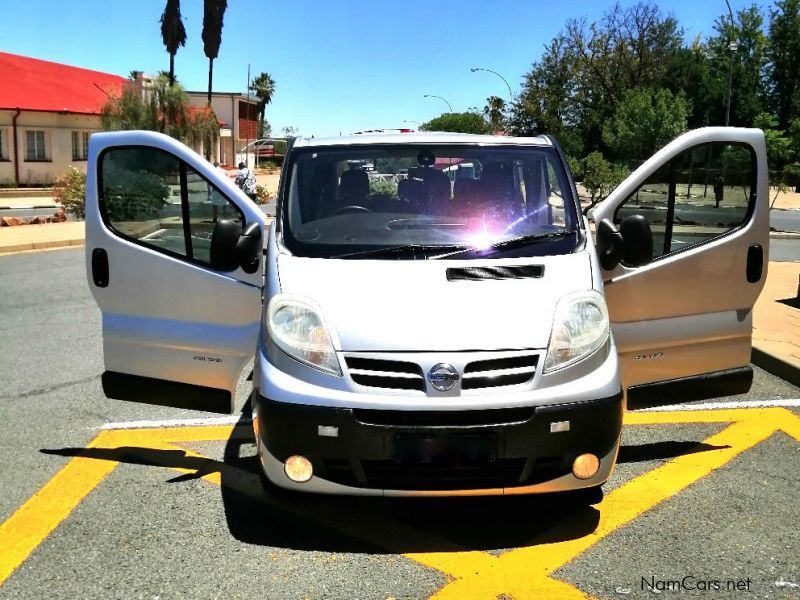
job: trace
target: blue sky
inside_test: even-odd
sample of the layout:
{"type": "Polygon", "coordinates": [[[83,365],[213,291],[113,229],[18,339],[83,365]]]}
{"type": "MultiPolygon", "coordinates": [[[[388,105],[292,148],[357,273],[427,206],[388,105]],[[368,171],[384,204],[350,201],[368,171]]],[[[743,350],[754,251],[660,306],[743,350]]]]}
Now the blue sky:
{"type": "MultiPolygon", "coordinates": [[[[383,0],[294,0],[273,3],[262,0],[229,0],[220,54],[214,65],[214,90],[245,92],[248,62],[252,73],[269,72],[276,81],[277,92],[266,114],[276,133],[286,125],[296,126],[303,135],[328,135],[372,128],[410,126],[403,121],[426,121],[447,110],[443,101],[423,97],[424,93],[444,96],[457,112],[484,105],[487,95],[507,96],[508,90],[502,80],[487,72],[470,73],[470,67],[483,67],[502,73],[516,93],[523,75],[570,16],[598,20],[611,2],[568,0],[451,0],[398,2],[383,0]]],[[[8,3],[3,8],[4,24],[2,50],[127,76],[132,69],[153,73],[168,68],[168,57],[161,42],[159,21],[165,0],[83,0],[77,2],[40,0],[8,3]]],[[[188,90],[207,89],[207,64],[202,45],[202,0],[182,0],[182,10],[189,40],[176,56],[176,75],[188,90]]],[[[678,18],[689,39],[710,34],[714,18],[726,11],[724,0],[661,0],[657,5],[678,18]]],[[[730,0],[734,10],[750,4],[737,0],[730,0]]]]}

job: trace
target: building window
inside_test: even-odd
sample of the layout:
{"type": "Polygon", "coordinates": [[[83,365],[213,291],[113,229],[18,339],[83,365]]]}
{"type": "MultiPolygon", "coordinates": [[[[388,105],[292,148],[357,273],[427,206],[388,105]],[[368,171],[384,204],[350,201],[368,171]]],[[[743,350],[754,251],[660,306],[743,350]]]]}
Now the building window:
{"type": "Polygon", "coordinates": [[[72,131],[72,161],[85,161],[88,157],[88,142],[90,133],[83,131],[72,131]]]}
{"type": "Polygon", "coordinates": [[[48,160],[46,144],[46,136],[44,130],[26,130],[26,161],[44,161],[48,160]]]}
{"type": "Polygon", "coordinates": [[[8,160],[8,153],[6,145],[7,145],[7,136],[5,130],[2,128],[0,128],[0,161],[8,160]]]}
{"type": "Polygon", "coordinates": [[[241,101],[239,102],[238,127],[238,140],[244,140],[246,139],[253,140],[257,139],[258,127],[258,110],[256,105],[241,101]]]}

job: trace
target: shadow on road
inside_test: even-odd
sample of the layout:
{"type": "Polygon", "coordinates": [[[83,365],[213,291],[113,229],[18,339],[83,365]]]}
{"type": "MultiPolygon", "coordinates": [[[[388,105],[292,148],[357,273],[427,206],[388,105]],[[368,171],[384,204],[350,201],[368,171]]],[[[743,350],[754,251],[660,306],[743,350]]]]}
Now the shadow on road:
{"type": "MultiPolygon", "coordinates": [[[[174,484],[219,473],[223,505],[229,530],[236,539],[249,544],[315,551],[385,553],[438,552],[477,550],[499,550],[579,538],[591,534],[597,527],[601,510],[587,504],[585,497],[568,493],[533,496],[438,498],[388,498],[309,495],[282,490],[264,481],[255,453],[251,426],[244,421],[235,427],[226,444],[223,461],[189,455],[184,450],[165,450],[142,447],[41,449],[44,454],[80,457],[190,471],[170,478],[167,482],[174,484]]],[[[619,462],[631,462],[672,458],[683,454],[713,450],[719,447],[695,442],[662,442],[621,448],[619,462]]]]}

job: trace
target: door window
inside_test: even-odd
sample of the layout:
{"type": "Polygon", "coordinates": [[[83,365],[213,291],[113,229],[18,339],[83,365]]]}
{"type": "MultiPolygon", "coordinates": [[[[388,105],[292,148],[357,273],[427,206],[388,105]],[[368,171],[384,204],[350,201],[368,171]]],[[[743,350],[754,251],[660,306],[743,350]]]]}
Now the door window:
{"type": "Polygon", "coordinates": [[[718,237],[738,228],[747,222],[754,200],[755,186],[755,152],[747,145],[715,142],[696,146],[681,153],[652,174],[617,209],[614,220],[617,225],[629,215],[643,215],[650,224],[653,235],[653,258],[672,253],[718,237]]]}
{"type": "Polygon", "coordinates": [[[110,148],[102,155],[98,169],[101,213],[106,224],[120,236],[150,248],[206,266],[210,265],[210,246],[216,220],[234,220],[244,227],[243,214],[229,199],[193,168],[169,153],[149,147],[110,148]]]}

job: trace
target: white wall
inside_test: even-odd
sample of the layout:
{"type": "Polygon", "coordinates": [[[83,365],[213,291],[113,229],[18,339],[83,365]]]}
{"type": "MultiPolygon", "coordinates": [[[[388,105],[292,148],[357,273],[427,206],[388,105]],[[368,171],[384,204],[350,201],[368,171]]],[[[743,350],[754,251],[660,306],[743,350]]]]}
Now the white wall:
{"type": "MultiPolygon", "coordinates": [[[[86,171],[86,160],[72,161],[72,131],[91,132],[100,130],[101,124],[100,117],[96,115],[85,115],[63,114],[51,112],[32,112],[23,110],[17,119],[17,136],[19,167],[19,184],[23,186],[49,185],[71,166],[86,171]],[[26,134],[27,130],[40,130],[45,132],[46,161],[26,161],[26,134]]],[[[0,162],[0,185],[14,185],[15,172],[14,165],[14,148],[12,134],[12,124],[16,110],[0,110],[0,127],[3,131],[4,152],[9,160],[0,162]]]]}

